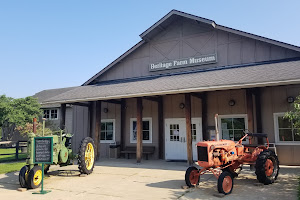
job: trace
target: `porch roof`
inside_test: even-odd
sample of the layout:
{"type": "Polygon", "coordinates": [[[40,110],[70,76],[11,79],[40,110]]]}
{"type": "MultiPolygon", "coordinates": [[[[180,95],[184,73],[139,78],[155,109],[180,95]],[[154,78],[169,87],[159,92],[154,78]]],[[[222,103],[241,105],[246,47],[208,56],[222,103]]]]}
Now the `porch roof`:
{"type": "Polygon", "coordinates": [[[297,60],[269,62],[265,62],[260,64],[251,64],[236,66],[230,66],[204,70],[200,71],[195,71],[178,74],[172,74],[161,76],[152,76],[133,80],[121,81],[120,82],[116,81],[109,83],[104,83],[100,85],[96,85],[80,86],[48,99],[41,104],[65,103],[69,103],[90,101],[116,99],[149,96],[171,94],[208,91],[246,88],[283,85],[300,83],[300,59],[297,60]]]}

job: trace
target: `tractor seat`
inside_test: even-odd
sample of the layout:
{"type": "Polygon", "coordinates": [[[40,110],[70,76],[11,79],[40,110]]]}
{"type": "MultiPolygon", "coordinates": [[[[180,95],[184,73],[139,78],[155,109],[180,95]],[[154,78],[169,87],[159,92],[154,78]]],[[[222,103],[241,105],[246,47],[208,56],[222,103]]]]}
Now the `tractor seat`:
{"type": "Polygon", "coordinates": [[[260,145],[254,144],[243,144],[245,148],[255,148],[259,146],[260,145]]]}

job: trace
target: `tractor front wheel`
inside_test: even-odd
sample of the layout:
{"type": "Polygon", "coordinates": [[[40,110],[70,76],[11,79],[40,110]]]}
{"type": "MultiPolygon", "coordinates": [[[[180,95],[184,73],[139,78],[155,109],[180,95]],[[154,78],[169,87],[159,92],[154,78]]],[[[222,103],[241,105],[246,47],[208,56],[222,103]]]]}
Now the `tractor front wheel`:
{"type": "Polygon", "coordinates": [[[95,162],[95,147],[93,139],[89,137],[87,137],[83,139],[80,146],[78,156],[78,166],[80,173],[85,174],[91,174],[93,170],[95,162]]]}
{"type": "Polygon", "coordinates": [[[42,167],[37,165],[35,165],[29,172],[28,177],[27,186],[29,189],[33,189],[37,188],[41,185],[42,177],[42,167]]]}
{"type": "Polygon", "coordinates": [[[26,165],[22,167],[19,173],[19,182],[21,187],[23,188],[27,188],[27,180],[26,182],[28,174],[28,169],[29,169],[27,165],[26,165]]]}
{"type": "Polygon", "coordinates": [[[200,179],[200,177],[199,170],[195,167],[192,166],[190,167],[186,170],[185,177],[185,181],[187,186],[192,187],[196,187],[194,186],[199,185],[200,179]]]}
{"type": "Polygon", "coordinates": [[[255,173],[257,176],[258,181],[265,184],[265,185],[272,184],[277,178],[279,171],[279,162],[278,158],[274,152],[269,150],[263,150],[259,155],[256,161],[256,165],[255,166],[256,170],[255,173]]]}
{"type": "Polygon", "coordinates": [[[218,192],[221,193],[225,194],[226,195],[231,193],[233,188],[233,178],[231,173],[227,171],[223,171],[225,172],[222,172],[218,179],[218,183],[217,188],[218,186],[218,192]]]}

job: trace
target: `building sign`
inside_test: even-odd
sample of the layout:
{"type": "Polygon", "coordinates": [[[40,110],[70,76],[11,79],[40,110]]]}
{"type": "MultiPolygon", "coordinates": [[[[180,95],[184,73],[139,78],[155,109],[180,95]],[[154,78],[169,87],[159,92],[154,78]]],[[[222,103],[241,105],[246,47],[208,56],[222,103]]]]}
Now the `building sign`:
{"type": "Polygon", "coordinates": [[[151,63],[149,66],[149,71],[155,71],[172,69],[179,68],[188,67],[196,65],[200,65],[216,63],[217,61],[217,55],[215,54],[210,54],[212,55],[207,55],[195,57],[192,57],[184,59],[175,60],[167,61],[156,63],[151,63]]]}

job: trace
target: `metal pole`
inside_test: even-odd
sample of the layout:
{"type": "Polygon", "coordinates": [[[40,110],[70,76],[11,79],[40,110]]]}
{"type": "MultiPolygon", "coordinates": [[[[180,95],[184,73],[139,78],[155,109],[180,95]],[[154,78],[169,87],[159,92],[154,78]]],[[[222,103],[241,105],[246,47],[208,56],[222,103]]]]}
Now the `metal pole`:
{"type": "Polygon", "coordinates": [[[45,120],[47,119],[43,118],[43,138],[45,134],[45,120]]]}
{"type": "Polygon", "coordinates": [[[216,135],[216,140],[219,141],[219,133],[218,120],[218,114],[215,114],[215,121],[216,135]]]}

